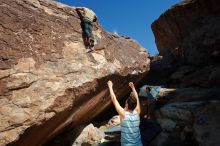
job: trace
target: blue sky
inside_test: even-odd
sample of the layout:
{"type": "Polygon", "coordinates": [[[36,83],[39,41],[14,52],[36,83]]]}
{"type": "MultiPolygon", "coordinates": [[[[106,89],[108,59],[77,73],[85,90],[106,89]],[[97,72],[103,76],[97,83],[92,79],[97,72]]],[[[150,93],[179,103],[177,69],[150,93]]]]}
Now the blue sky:
{"type": "Polygon", "coordinates": [[[116,32],[120,35],[124,35],[129,36],[139,42],[143,46],[147,49],[150,54],[154,55],[158,53],[153,34],[151,29],[151,25],[162,13],[173,5],[181,1],[182,0],[56,0],[62,3],[72,6],[79,6],[88,7],[94,10],[97,15],[99,21],[104,28],[109,32],[116,32]]]}

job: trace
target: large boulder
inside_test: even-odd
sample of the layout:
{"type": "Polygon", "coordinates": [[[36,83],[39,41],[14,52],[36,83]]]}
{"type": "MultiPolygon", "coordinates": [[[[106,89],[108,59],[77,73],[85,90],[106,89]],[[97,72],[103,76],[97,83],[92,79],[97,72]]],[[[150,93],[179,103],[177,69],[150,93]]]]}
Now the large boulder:
{"type": "Polygon", "coordinates": [[[164,56],[168,56],[173,55],[181,60],[186,63],[197,65],[209,64],[207,63],[219,61],[220,53],[219,45],[220,45],[220,0],[186,0],[173,6],[161,15],[152,25],[152,29],[155,36],[155,40],[160,54],[164,56]]]}
{"type": "Polygon", "coordinates": [[[33,146],[41,145],[65,129],[79,124],[86,123],[90,121],[110,106],[111,102],[106,84],[107,80],[111,79],[114,83],[114,88],[120,100],[129,92],[127,84],[129,80],[137,82],[146,74],[149,69],[149,63],[148,54],[145,49],[132,39],[116,36],[103,30],[99,24],[95,22],[94,33],[99,44],[97,48],[102,50],[86,53],[80,24],[80,20],[78,15],[74,8],[55,2],[47,0],[0,0],[0,145],[33,146]]]}
{"type": "MultiPolygon", "coordinates": [[[[209,88],[210,87],[220,87],[219,65],[220,61],[220,0],[212,0],[208,1],[204,0],[185,0],[173,6],[162,14],[157,20],[153,22],[152,27],[153,32],[155,36],[155,39],[159,52],[164,58],[163,60],[168,60],[171,67],[171,73],[169,70],[164,72],[169,74],[166,77],[166,83],[171,86],[186,87],[193,86],[209,88]],[[169,76],[173,71],[173,75],[169,76]]],[[[159,72],[164,70],[159,68],[159,72]]]]}
{"type": "MultiPolygon", "coordinates": [[[[219,118],[216,118],[219,113],[220,81],[220,21],[220,0],[185,0],[173,6],[165,12],[152,24],[152,28],[155,38],[159,53],[163,58],[152,63],[151,68],[152,68],[159,72],[163,72],[162,76],[157,76],[165,81],[163,83],[164,86],[175,89],[164,94],[158,95],[162,98],[169,99],[170,104],[167,104],[156,111],[156,115],[164,130],[156,139],[153,143],[157,145],[214,145],[212,146],[219,145],[219,140],[216,136],[219,132],[218,128],[219,118]],[[158,67],[155,67],[155,63],[164,64],[168,63],[168,65],[162,65],[170,70],[158,67]]],[[[154,75],[150,70],[149,75],[154,75]]],[[[168,102],[169,101],[165,101],[164,104],[168,102]]]]}

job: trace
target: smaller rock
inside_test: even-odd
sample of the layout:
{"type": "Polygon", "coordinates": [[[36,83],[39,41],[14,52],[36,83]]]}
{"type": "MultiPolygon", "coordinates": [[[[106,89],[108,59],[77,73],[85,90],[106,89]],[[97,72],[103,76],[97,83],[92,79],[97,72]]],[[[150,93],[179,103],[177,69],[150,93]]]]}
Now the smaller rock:
{"type": "Polygon", "coordinates": [[[104,136],[104,132],[103,132],[97,128],[93,126],[95,125],[91,124],[90,124],[86,127],[85,127],[81,133],[77,138],[72,146],[76,146],[89,145],[99,145],[101,142],[101,140],[104,136]]]}

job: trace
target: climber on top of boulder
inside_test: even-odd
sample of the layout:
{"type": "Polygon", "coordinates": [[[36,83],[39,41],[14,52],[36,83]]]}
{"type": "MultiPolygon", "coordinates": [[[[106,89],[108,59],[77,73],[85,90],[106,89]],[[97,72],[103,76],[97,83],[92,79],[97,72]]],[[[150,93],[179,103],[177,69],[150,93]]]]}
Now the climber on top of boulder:
{"type": "Polygon", "coordinates": [[[92,50],[92,49],[94,46],[95,40],[94,36],[92,32],[93,26],[93,22],[97,21],[97,19],[96,15],[91,9],[83,7],[78,7],[76,8],[77,12],[79,12],[81,20],[81,24],[83,31],[83,32],[85,36],[85,41],[88,48],[88,49],[92,50]]]}

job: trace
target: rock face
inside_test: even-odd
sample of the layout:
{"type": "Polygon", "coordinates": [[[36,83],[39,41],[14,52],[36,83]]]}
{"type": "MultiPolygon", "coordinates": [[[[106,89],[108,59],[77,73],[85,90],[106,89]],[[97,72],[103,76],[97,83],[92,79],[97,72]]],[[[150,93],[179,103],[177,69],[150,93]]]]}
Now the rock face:
{"type": "Polygon", "coordinates": [[[219,66],[220,60],[219,61],[220,55],[220,1],[216,0],[212,0],[208,1],[204,0],[187,0],[175,5],[168,10],[159,17],[152,25],[152,29],[154,33],[159,52],[162,55],[169,60],[173,60],[169,62],[171,66],[175,66],[175,73],[168,79],[172,84],[176,83],[176,85],[190,86],[198,86],[206,88],[216,86],[220,87],[220,75],[219,77],[220,70],[219,66]]]}
{"type": "Polygon", "coordinates": [[[156,41],[157,46],[160,54],[166,56],[171,54],[175,56],[185,62],[196,65],[200,65],[207,64],[210,62],[214,62],[219,61],[220,53],[219,45],[220,45],[220,0],[212,0],[208,1],[204,0],[187,0],[175,5],[168,10],[159,17],[152,25],[152,29],[154,33],[156,41]]]}
{"type": "Polygon", "coordinates": [[[195,137],[199,144],[200,145],[201,145],[210,146],[208,145],[218,146],[220,141],[219,137],[216,135],[219,135],[220,133],[219,127],[220,128],[219,122],[220,120],[218,115],[220,114],[219,101],[215,101],[211,103],[206,105],[205,107],[198,108],[195,114],[195,119],[193,125],[193,129],[195,137]]]}
{"type": "Polygon", "coordinates": [[[80,19],[74,8],[62,4],[47,0],[0,0],[0,145],[23,145],[34,146],[41,145],[68,127],[73,127],[79,124],[88,122],[105,110],[111,103],[106,85],[107,80],[111,79],[115,83],[114,88],[119,98],[125,96],[128,92],[127,82],[132,80],[136,81],[140,80],[149,69],[149,61],[147,51],[134,41],[130,39],[113,35],[104,31],[97,22],[94,27],[94,34],[99,44],[97,47],[105,49],[89,53],[87,54],[82,37],[82,31],[80,25],[80,19]],[[143,73],[138,75],[131,74],[143,73]]]}
{"type": "Polygon", "coordinates": [[[208,1],[204,0],[186,0],[173,6],[159,17],[152,25],[152,29],[154,33],[159,52],[164,57],[161,59],[151,61],[151,69],[149,73],[150,77],[146,76],[145,78],[151,78],[154,85],[156,77],[165,87],[175,89],[167,94],[161,94],[161,97],[168,98],[170,103],[157,110],[157,117],[164,130],[160,135],[153,143],[155,145],[179,145],[190,145],[219,146],[219,140],[216,136],[219,132],[219,119],[217,115],[219,115],[220,83],[220,0],[212,0],[208,1]],[[154,72],[161,72],[164,74],[154,74],[154,72]]]}
{"type": "Polygon", "coordinates": [[[152,143],[153,144],[158,146],[171,145],[175,145],[179,146],[186,145],[193,145],[197,146],[201,145],[208,146],[212,145],[214,146],[218,146],[220,141],[217,135],[220,133],[219,128],[219,116],[216,115],[219,114],[219,101],[211,101],[207,102],[181,102],[168,104],[163,107],[157,111],[158,122],[159,122],[164,130],[152,143]]]}

